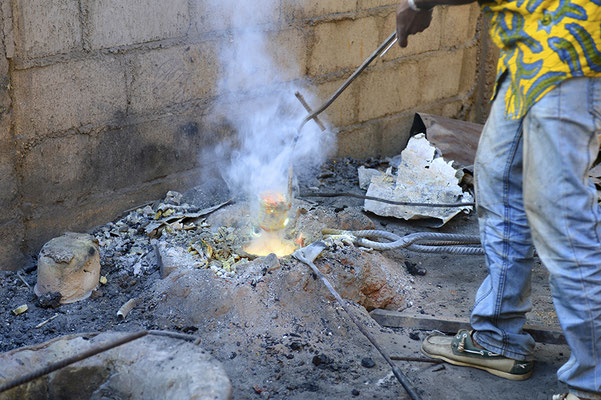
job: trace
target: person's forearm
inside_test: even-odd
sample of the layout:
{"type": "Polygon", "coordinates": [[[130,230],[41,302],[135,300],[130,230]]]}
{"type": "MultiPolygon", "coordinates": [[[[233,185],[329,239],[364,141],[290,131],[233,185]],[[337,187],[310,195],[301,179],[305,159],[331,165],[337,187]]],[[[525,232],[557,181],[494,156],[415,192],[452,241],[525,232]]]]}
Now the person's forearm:
{"type": "Polygon", "coordinates": [[[439,5],[459,5],[468,4],[473,2],[476,0],[413,0],[416,6],[421,9],[429,9],[439,5]]]}

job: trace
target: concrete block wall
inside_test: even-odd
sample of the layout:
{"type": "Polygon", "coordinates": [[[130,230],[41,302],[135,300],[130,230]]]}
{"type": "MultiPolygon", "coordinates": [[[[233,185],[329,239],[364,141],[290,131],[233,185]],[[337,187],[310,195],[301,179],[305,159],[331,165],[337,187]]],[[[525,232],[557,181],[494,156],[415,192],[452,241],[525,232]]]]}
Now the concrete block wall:
{"type": "MultiPolygon", "coordinates": [[[[0,217],[0,269],[15,269],[23,265],[24,256],[37,253],[45,241],[67,230],[84,231],[114,218],[123,210],[162,196],[168,189],[183,190],[200,182],[211,167],[200,162],[199,152],[233,133],[213,115],[238,106],[220,102],[219,78],[222,71],[218,54],[228,49],[230,29],[237,29],[229,16],[232,11],[210,0],[3,0],[0,10],[0,203],[4,212],[0,217]]],[[[413,113],[417,110],[472,120],[483,118],[487,107],[479,105],[490,85],[490,69],[481,57],[487,44],[480,33],[477,5],[435,9],[431,28],[411,39],[408,49],[395,48],[366,71],[323,117],[338,134],[338,155],[358,157],[395,154],[404,147],[413,113]]],[[[345,79],[394,29],[395,0],[270,0],[271,8],[246,19],[269,36],[268,42],[275,60],[282,65],[282,81],[294,81],[321,99],[326,99],[345,79]]],[[[228,91],[251,91],[278,83],[266,79],[234,83],[228,91]]]]}

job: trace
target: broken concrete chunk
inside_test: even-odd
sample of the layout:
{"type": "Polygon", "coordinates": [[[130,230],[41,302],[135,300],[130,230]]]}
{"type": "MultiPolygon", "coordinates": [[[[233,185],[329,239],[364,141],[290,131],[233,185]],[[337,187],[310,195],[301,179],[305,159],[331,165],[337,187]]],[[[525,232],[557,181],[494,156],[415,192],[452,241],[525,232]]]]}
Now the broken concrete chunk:
{"type": "Polygon", "coordinates": [[[376,169],[372,169],[362,166],[358,167],[358,175],[360,188],[363,190],[367,190],[371,182],[374,177],[382,175],[382,172],[376,169]]]}
{"type": "Polygon", "coordinates": [[[181,202],[183,196],[181,193],[174,191],[168,191],[165,197],[164,202],[166,204],[170,204],[178,206],[182,203],[181,202]]]}
{"type": "MultiPolygon", "coordinates": [[[[134,341],[86,359],[38,379],[29,384],[16,387],[0,395],[1,399],[119,399],[142,400],[177,399],[201,399],[230,400],[232,393],[232,386],[222,364],[201,348],[183,340],[149,335],[134,341]]],[[[0,385],[42,367],[106,344],[123,337],[123,333],[110,332],[99,334],[75,334],[54,339],[41,345],[16,349],[0,355],[1,374],[0,385]]]]}
{"type": "Polygon", "coordinates": [[[66,233],[62,236],[53,239],[44,245],[39,255],[37,281],[34,290],[38,298],[47,293],[59,292],[61,296],[60,304],[72,303],[89,297],[99,280],[100,274],[100,261],[98,243],[92,235],[76,233],[66,233]]]}
{"type": "MultiPolygon", "coordinates": [[[[403,153],[396,177],[389,173],[374,177],[366,195],[396,201],[422,203],[450,203],[473,202],[473,198],[469,193],[465,193],[459,185],[462,177],[462,171],[454,169],[451,161],[447,162],[442,157],[435,157],[436,148],[428,142],[423,134],[419,134],[411,138],[403,153]]],[[[460,212],[472,210],[472,206],[443,208],[393,205],[369,200],[365,200],[364,209],[381,216],[390,216],[403,219],[434,218],[441,220],[440,227],[460,212]]]]}

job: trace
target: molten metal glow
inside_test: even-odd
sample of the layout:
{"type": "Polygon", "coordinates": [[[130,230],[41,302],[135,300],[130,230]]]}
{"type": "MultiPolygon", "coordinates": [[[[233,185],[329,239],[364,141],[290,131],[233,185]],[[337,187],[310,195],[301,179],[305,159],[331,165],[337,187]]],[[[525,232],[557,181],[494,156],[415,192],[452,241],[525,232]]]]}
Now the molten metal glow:
{"type": "Polygon", "coordinates": [[[268,232],[264,231],[257,237],[252,240],[243,250],[248,253],[259,256],[265,256],[272,253],[276,254],[276,256],[280,257],[288,255],[294,252],[297,247],[294,242],[288,241],[282,238],[281,234],[277,232],[268,232]]]}
{"type": "Polygon", "coordinates": [[[263,231],[278,231],[284,229],[288,223],[288,211],[290,210],[291,204],[282,193],[273,191],[265,191],[258,196],[260,197],[257,219],[257,223],[263,231]]]}

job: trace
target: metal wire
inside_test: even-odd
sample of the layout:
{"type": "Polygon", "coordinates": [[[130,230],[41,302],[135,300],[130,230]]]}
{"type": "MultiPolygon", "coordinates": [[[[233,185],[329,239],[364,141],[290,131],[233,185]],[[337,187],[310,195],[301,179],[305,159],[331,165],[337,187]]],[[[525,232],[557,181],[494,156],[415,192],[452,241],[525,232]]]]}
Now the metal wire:
{"type": "Polygon", "coordinates": [[[302,193],[296,197],[304,198],[305,197],[351,197],[366,200],[370,200],[394,205],[407,206],[422,207],[443,208],[464,207],[475,206],[474,202],[443,203],[427,203],[411,202],[397,201],[370,196],[346,192],[341,193],[302,193]]]}
{"type": "Polygon", "coordinates": [[[480,243],[479,237],[474,235],[452,234],[433,232],[423,232],[415,233],[402,237],[387,231],[373,230],[348,231],[331,229],[325,229],[321,232],[326,236],[333,236],[337,235],[344,236],[352,240],[355,244],[376,250],[390,250],[400,248],[404,248],[418,252],[442,254],[471,255],[484,255],[484,250],[480,247],[474,246],[480,243]],[[371,239],[381,239],[388,240],[388,242],[377,241],[371,239]]]}

